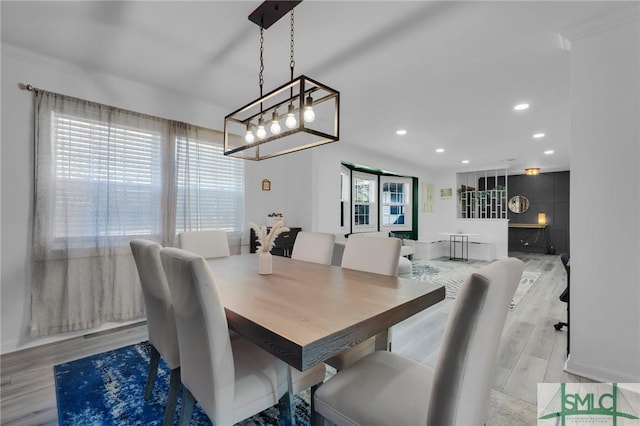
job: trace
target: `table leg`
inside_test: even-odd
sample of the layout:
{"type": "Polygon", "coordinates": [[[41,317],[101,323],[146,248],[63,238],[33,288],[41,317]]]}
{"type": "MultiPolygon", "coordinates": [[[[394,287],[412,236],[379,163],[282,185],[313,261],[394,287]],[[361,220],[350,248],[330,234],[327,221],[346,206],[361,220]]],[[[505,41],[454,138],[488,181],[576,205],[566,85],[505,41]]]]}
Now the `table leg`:
{"type": "Polygon", "coordinates": [[[375,336],[375,343],[374,350],[378,351],[379,350],[387,351],[391,351],[391,329],[386,330],[386,331],[379,333],[375,336]]]}
{"type": "Polygon", "coordinates": [[[463,252],[463,257],[465,261],[468,261],[469,243],[468,236],[463,236],[463,240],[466,244],[466,256],[463,252]]]}
{"type": "Polygon", "coordinates": [[[456,257],[457,243],[457,239],[455,235],[450,235],[450,260],[458,260],[457,255],[456,257]]]}
{"type": "Polygon", "coordinates": [[[468,235],[460,234],[450,235],[450,260],[461,260],[468,261],[468,256],[469,244],[468,235]],[[460,243],[461,254],[458,258],[457,252],[457,243],[460,243]]]}
{"type": "MultiPolygon", "coordinates": [[[[279,412],[279,426],[295,426],[295,407],[292,383],[291,369],[287,364],[285,369],[286,373],[286,383],[287,389],[280,399],[278,404],[279,412]]],[[[282,374],[280,370],[277,374],[282,374]]],[[[282,383],[280,379],[277,382],[282,383]]]]}

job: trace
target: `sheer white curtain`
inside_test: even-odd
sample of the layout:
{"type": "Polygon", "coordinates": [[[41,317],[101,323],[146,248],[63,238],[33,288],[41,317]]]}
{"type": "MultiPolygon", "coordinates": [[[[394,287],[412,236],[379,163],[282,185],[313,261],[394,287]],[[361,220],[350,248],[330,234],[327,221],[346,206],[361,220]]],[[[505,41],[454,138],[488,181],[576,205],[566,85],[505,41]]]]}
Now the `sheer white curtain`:
{"type": "MultiPolygon", "coordinates": [[[[177,230],[193,229],[194,225],[213,230],[218,223],[203,223],[200,218],[183,207],[187,204],[204,218],[217,214],[224,198],[218,198],[206,206],[198,197],[192,202],[188,201],[201,193],[202,179],[191,177],[207,173],[198,160],[199,144],[217,146],[216,137],[200,137],[200,133],[214,135],[219,133],[176,122],[123,110],[44,91],[36,91],[35,144],[35,187],[32,256],[33,281],[32,290],[31,336],[39,336],[92,328],[105,322],[129,320],[145,316],[136,269],[129,247],[130,239],[140,237],[155,240],[164,245],[174,245],[177,230]],[[192,183],[186,191],[180,187],[185,180],[192,183]],[[197,147],[181,151],[180,145],[197,147]],[[176,230],[177,216],[180,222],[176,230]]],[[[229,230],[235,232],[242,230],[242,206],[232,215],[239,216],[239,228],[229,230]]],[[[244,166],[237,161],[234,165],[242,180],[244,166]]],[[[215,169],[220,158],[212,158],[206,165],[215,169]]],[[[239,197],[243,199],[242,186],[239,197]]]]}
{"type": "Polygon", "coordinates": [[[177,123],[175,128],[176,138],[175,163],[176,175],[176,232],[211,229],[227,231],[231,253],[239,253],[240,249],[241,234],[243,226],[244,190],[244,168],[239,166],[243,160],[223,156],[223,132],[177,123]]]}

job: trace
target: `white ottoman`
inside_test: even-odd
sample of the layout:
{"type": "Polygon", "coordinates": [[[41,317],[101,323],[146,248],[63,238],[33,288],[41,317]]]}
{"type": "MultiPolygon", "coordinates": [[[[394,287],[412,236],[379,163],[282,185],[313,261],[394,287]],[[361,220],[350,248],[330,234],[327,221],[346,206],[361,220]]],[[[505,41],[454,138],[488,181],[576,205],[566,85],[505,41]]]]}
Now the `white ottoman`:
{"type": "Polygon", "coordinates": [[[412,278],[412,262],[408,259],[405,257],[400,257],[398,265],[398,276],[404,278],[412,278]]]}

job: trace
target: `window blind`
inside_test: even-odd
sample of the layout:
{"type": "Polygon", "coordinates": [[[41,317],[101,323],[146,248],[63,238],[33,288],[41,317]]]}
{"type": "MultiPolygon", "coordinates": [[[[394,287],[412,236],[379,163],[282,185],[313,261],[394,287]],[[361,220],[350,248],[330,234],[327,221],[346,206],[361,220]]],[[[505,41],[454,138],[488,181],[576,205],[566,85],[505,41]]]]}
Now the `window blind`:
{"type": "Polygon", "coordinates": [[[240,159],[224,156],[222,146],[212,141],[177,139],[176,144],[176,155],[179,171],[177,175],[177,196],[176,233],[188,230],[200,230],[211,229],[222,230],[232,233],[241,233],[243,224],[244,186],[244,169],[240,159]]]}
{"type": "Polygon", "coordinates": [[[159,235],[162,209],[161,134],[143,129],[114,125],[97,120],[86,119],[53,112],[54,167],[55,185],[54,241],[59,238],[76,239],[100,237],[122,236],[159,235]]]}

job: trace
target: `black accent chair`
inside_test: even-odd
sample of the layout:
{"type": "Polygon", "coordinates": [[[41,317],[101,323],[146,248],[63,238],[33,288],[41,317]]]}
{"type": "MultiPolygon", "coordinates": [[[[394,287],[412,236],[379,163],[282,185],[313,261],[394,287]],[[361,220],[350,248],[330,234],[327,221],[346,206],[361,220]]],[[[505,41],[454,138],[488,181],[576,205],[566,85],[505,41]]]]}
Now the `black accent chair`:
{"type": "Polygon", "coordinates": [[[567,303],[567,322],[559,322],[553,325],[556,330],[561,330],[563,326],[567,326],[567,356],[569,353],[569,321],[570,305],[569,301],[570,295],[570,256],[566,253],[562,253],[560,256],[560,260],[561,260],[565,269],[567,276],[567,285],[565,289],[559,297],[560,301],[567,303]]]}

